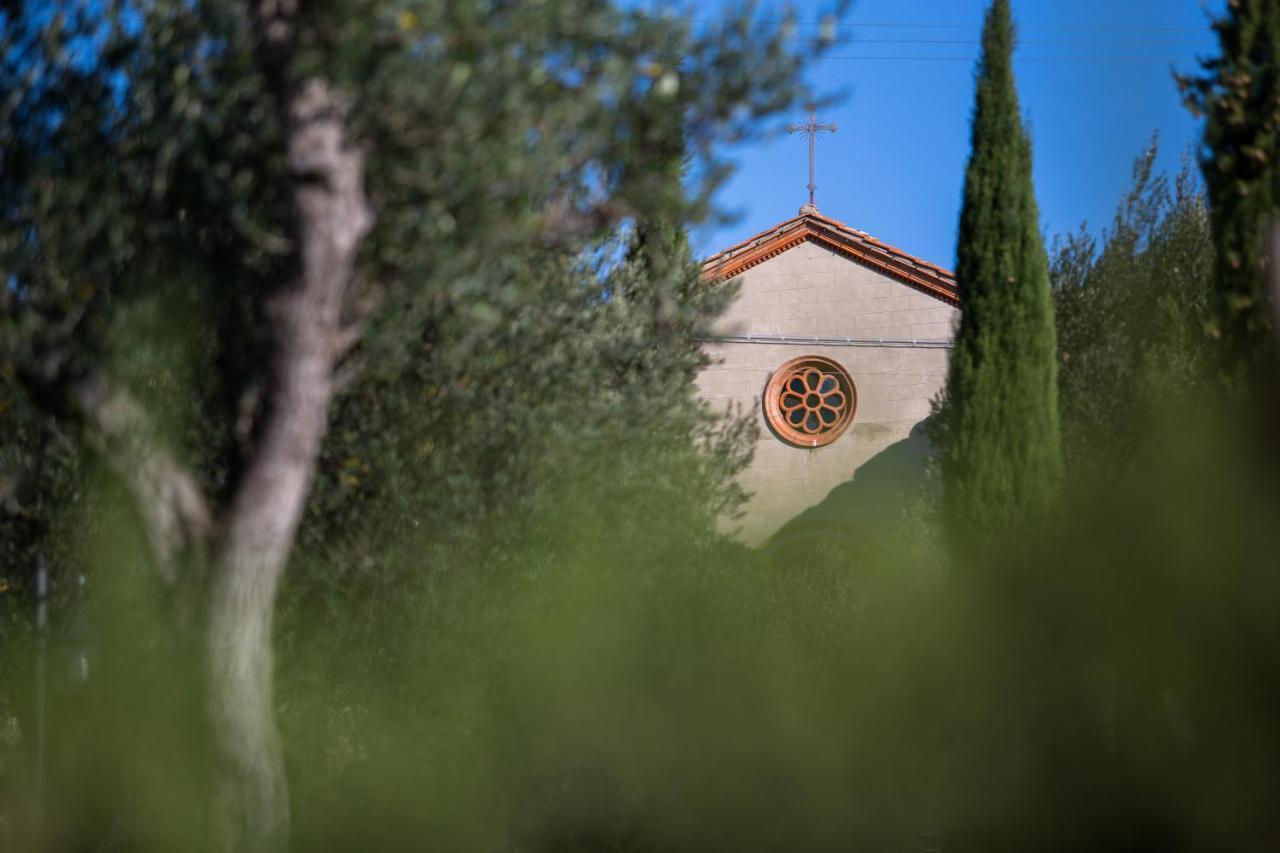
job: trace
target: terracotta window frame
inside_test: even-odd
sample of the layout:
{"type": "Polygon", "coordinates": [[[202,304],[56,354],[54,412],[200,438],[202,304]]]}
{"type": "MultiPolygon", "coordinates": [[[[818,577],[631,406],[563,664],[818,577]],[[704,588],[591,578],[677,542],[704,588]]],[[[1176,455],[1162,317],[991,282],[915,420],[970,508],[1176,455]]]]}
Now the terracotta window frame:
{"type": "Polygon", "coordinates": [[[854,421],[857,407],[857,388],[849,372],[834,359],[816,355],[804,355],[788,360],[776,369],[767,382],[762,401],[767,425],[778,438],[795,447],[812,449],[829,445],[838,440],[854,421]]]}

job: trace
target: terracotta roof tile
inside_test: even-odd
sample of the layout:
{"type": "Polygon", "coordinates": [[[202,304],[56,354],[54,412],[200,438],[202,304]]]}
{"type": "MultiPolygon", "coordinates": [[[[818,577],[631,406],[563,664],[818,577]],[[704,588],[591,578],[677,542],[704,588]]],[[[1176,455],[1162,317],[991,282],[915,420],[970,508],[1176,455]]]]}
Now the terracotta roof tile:
{"type": "Polygon", "coordinates": [[[702,269],[704,278],[711,280],[727,280],[804,242],[812,242],[869,266],[897,280],[953,305],[959,304],[954,274],[943,267],[923,260],[838,221],[817,213],[803,213],[705,259],[702,269]]]}

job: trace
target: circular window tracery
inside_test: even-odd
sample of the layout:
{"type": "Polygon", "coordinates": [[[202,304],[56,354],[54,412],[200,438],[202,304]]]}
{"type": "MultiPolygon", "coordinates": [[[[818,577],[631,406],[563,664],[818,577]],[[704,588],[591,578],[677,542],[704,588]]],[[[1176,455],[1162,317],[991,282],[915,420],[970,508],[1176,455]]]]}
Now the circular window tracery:
{"type": "Polygon", "coordinates": [[[765,416],[770,428],[783,440],[800,447],[819,447],[835,441],[848,427],[853,420],[856,408],[856,388],[847,371],[834,360],[820,356],[803,356],[784,363],[770,378],[764,395],[765,416]]]}

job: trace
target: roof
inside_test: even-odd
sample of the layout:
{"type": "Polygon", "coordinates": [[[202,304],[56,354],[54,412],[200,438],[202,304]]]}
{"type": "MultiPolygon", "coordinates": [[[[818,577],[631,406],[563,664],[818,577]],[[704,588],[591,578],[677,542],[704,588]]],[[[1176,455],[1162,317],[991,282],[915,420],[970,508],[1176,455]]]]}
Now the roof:
{"type": "Polygon", "coordinates": [[[806,211],[797,216],[714,255],[703,261],[702,272],[704,279],[719,281],[730,279],[755,266],[805,242],[811,242],[875,269],[890,277],[953,305],[959,305],[955,276],[951,271],[918,258],[815,211],[806,211]]]}

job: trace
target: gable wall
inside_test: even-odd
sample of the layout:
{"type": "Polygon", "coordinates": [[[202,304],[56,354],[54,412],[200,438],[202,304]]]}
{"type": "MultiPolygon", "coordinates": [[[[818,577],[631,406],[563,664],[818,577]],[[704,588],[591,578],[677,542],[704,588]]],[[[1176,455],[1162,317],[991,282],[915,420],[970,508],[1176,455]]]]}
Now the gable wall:
{"type": "MultiPolygon", "coordinates": [[[[950,349],[712,342],[705,347],[713,363],[700,374],[698,384],[703,397],[717,407],[736,408],[755,417],[761,429],[752,464],[740,479],[744,488],[753,495],[745,518],[736,523],[743,541],[756,545],[801,511],[821,501],[832,488],[850,479],[861,464],[906,436],[929,414],[931,401],[945,383],[950,349]],[[760,397],[772,371],[787,360],[804,355],[820,355],[836,360],[849,372],[858,390],[858,407],[852,427],[830,446],[813,449],[798,449],[777,439],[765,424],[760,397]]],[[[813,243],[804,243],[739,275],[739,295],[718,326],[719,335],[767,335],[950,340],[959,309],[813,243]]]]}

